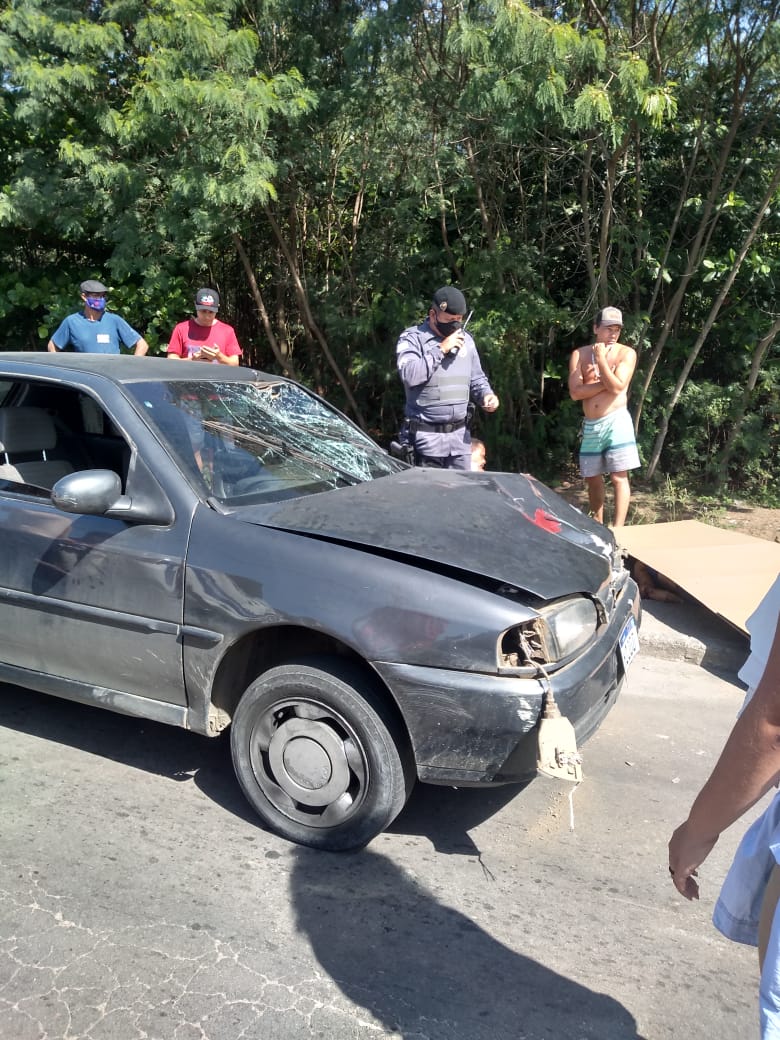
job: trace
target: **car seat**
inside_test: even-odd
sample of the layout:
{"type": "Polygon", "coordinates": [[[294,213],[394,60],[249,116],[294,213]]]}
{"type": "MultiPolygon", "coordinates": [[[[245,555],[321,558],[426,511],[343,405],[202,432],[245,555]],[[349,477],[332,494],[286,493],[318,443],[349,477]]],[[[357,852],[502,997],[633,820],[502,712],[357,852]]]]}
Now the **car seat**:
{"type": "Polygon", "coordinates": [[[74,471],[74,467],[66,460],[47,457],[57,446],[57,431],[52,417],[42,409],[30,406],[0,408],[0,478],[21,482],[49,489],[62,477],[74,471]]]}

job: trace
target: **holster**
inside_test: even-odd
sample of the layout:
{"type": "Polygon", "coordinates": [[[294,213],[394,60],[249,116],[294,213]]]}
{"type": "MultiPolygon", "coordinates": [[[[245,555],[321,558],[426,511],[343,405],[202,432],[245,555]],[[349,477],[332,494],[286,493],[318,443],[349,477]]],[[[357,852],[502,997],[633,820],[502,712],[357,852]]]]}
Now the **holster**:
{"type": "Polygon", "coordinates": [[[390,442],[389,451],[391,456],[407,463],[414,466],[414,450],[412,444],[403,444],[396,440],[390,442]]]}

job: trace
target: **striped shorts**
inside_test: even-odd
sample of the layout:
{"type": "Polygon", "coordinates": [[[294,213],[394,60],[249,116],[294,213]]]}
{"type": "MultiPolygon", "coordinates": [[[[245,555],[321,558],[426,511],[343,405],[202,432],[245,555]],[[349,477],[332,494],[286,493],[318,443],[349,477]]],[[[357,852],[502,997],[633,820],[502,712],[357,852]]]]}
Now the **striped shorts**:
{"type": "Polygon", "coordinates": [[[640,463],[631,416],[626,408],[606,415],[600,419],[583,421],[579,461],[581,476],[592,477],[605,473],[615,473],[638,468],[640,463]]]}

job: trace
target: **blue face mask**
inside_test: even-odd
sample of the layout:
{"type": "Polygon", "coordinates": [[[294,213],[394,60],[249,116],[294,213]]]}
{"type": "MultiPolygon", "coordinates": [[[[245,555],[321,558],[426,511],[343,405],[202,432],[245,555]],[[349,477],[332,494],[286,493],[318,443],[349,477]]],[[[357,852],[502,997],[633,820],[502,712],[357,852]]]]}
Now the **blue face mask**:
{"type": "Polygon", "coordinates": [[[103,311],[106,306],[106,299],[102,297],[96,297],[86,296],[86,304],[92,309],[98,311],[103,311]]]}

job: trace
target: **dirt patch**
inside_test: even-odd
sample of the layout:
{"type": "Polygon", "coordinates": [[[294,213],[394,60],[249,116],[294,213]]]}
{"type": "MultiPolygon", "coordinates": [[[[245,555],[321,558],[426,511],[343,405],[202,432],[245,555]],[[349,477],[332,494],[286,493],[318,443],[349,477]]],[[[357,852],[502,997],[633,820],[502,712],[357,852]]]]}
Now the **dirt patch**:
{"type": "MultiPolygon", "coordinates": [[[[669,487],[659,490],[636,484],[632,486],[632,497],[627,524],[648,524],[693,519],[727,529],[734,530],[750,536],[780,542],[780,510],[756,506],[738,500],[722,503],[669,487]]],[[[587,492],[583,482],[578,480],[564,480],[553,489],[583,512],[588,512],[588,501],[587,492]]],[[[607,523],[611,506],[611,488],[607,489],[607,523]]]]}

